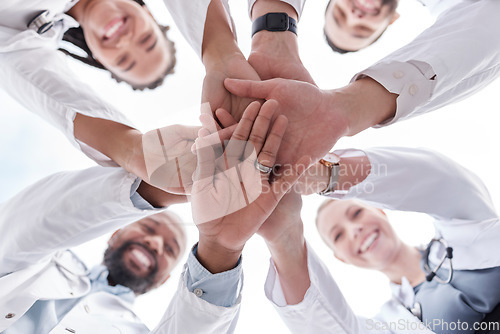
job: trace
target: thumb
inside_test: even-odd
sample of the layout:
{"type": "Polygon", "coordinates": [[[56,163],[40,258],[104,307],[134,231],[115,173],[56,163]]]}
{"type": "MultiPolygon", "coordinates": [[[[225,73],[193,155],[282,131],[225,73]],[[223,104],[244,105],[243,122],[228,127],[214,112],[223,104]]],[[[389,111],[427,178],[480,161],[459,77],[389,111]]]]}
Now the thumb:
{"type": "Polygon", "coordinates": [[[244,97],[262,99],[267,99],[270,93],[275,86],[274,80],[259,81],[245,80],[226,78],[224,81],[224,85],[227,90],[231,93],[240,97],[244,97]]]}
{"type": "Polygon", "coordinates": [[[203,138],[198,137],[195,142],[196,147],[197,163],[197,167],[192,177],[194,182],[193,187],[193,194],[194,196],[195,189],[200,190],[204,189],[207,185],[212,185],[213,180],[215,171],[215,159],[214,152],[212,148],[203,138]]]}

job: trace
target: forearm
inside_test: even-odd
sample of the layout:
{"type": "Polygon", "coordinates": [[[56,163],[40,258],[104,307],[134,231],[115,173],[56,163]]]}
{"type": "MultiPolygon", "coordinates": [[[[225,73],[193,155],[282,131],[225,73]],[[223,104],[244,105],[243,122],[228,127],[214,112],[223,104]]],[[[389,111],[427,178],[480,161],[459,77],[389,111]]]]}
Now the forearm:
{"type": "Polygon", "coordinates": [[[294,305],[300,303],[303,299],[310,285],[310,280],[307,263],[307,249],[305,244],[305,240],[302,233],[299,235],[291,235],[284,238],[278,242],[271,243],[267,243],[273,261],[280,278],[280,282],[286,301],[288,305],[294,305]]]}
{"type": "Polygon", "coordinates": [[[141,182],[137,191],[141,196],[144,199],[154,207],[158,208],[167,207],[174,204],[187,203],[187,197],[183,195],[177,195],[166,192],[155,187],[145,182],[141,182]]]}
{"type": "MultiPolygon", "coordinates": [[[[74,132],[75,138],[102,153],[110,158],[125,169],[131,171],[129,167],[133,159],[144,160],[142,149],[142,133],[138,130],[124,124],[110,120],[77,114],[74,121],[74,132]],[[142,157],[142,159],[137,159],[137,157],[142,157]]],[[[143,164],[142,169],[146,168],[143,164]]]]}
{"type": "Polygon", "coordinates": [[[366,76],[373,78],[391,92],[399,95],[397,102],[397,112],[382,125],[386,125],[426,113],[467,97],[484,87],[497,78],[500,73],[500,43],[491,43],[500,33],[500,26],[497,21],[500,10],[500,2],[488,0],[486,1],[465,1],[459,2],[440,16],[435,23],[407,45],[389,55],[367,69],[355,75],[353,80],[366,76]]]}
{"type": "MultiPolygon", "coordinates": [[[[352,187],[364,181],[370,173],[371,167],[370,161],[366,155],[362,154],[358,156],[354,156],[340,157],[338,173],[338,184],[334,190],[348,190],[352,187]]],[[[300,180],[299,183],[302,195],[307,195],[320,192],[324,190],[328,187],[333,169],[330,168],[318,162],[317,162],[306,171],[300,180]]]]}
{"type": "Polygon", "coordinates": [[[347,136],[352,136],[368,128],[376,125],[394,117],[396,110],[396,101],[399,95],[391,93],[380,84],[371,78],[368,77],[355,81],[342,88],[330,91],[327,96],[330,101],[328,102],[332,115],[341,111],[347,119],[348,127],[347,136]]]}
{"type": "Polygon", "coordinates": [[[239,55],[243,56],[237,44],[227,15],[221,0],[212,0],[208,8],[203,37],[202,52],[202,60],[205,67],[210,67],[222,63],[227,57],[231,57],[235,55],[239,55]]]}
{"type": "MultiPolygon", "coordinates": [[[[457,163],[443,155],[427,149],[419,149],[390,147],[369,149],[362,151],[369,160],[370,165],[369,174],[362,182],[343,189],[348,191],[346,195],[333,193],[331,197],[344,199],[355,198],[378,204],[380,208],[427,213],[435,217],[480,220],[492,219],[497,217],[487,189],[477,176],[457,163]]],[[[353,152],[351,150],[334,151],[340,155],[353,152]]]]}
{"type": "Polygon", "coordinates": [[[212,274],[220,273],[235,268],[241,255],[242,249],[230,249],[221,245],[216,241],[210,239],[200,235],[197,252],[197,260],[212,274]]]}

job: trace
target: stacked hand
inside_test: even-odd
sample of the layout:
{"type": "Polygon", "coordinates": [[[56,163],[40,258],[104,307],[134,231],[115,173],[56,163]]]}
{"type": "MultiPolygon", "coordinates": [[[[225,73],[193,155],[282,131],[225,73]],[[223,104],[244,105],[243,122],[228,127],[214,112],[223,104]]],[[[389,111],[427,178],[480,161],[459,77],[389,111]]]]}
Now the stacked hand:
{"type": "Polygon", "coordinates": [[[281,199],[289,190],[309,164],[310,158],[304,157],[292,166],[287,166],[285,171],[270,184],[269,174],[258,171],[255,166],[255,161],[265,166],[273,166],[287,125],[286,117],[278,116],[271,127],[271,122],[277,105],[274,101],[268,101],[260,108],[259,103],[254,102],[247,108],[225,148],[223,155],[218,158],[207,141],[213,135],[207,128],[206,135],[196,140],[196,150],[199,163],[193,177],[192,206],[193,218],[199,229],[200,239],[198,248],[200,260],[212,272],[220,271],[222,264],[212,266],[212,262],[204,258],[204,254],[219,254],[222,260],[233,254],[233,260],[238,258],[247,240],[258,231],[263,223],[271,214],[281,199]]]}

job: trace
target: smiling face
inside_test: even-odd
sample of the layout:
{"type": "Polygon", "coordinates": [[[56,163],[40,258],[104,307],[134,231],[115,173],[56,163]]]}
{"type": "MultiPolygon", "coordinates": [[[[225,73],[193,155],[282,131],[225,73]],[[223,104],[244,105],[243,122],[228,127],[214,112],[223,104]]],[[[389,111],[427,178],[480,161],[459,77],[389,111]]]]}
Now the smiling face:
{"type": "Polygon", "coordinates": [[[108,267],[110,279],[115,283],[127,286],[139,294],[143,293],[164,283],[168,278],[172,270],[179,261],[186,246],[185,234],[178,218],[166,211],[143,219],[116,232],[108,242],[109,246],[104,257],[104,264],[108,267]]]}
{"type": "Polygon", "coordinates": [[[327,7],[325,18],[325,24],[324,29],[327,39],[338,48],[347,51],[356,51],[366,47],[378,39],[388,26],[394,22],[400,16],[395,10],[397,4],[397,0],[331,0],[327,7]]]}
{"type": "Polygon", "coordinates": [[[147,9],[130,0],[91,0],[86,3],[78,20],[84,32],[85,40],[94,57],[105,67],[121,79],[135,86],[146,86],[162,78],[165,72],[175,61],[172,50],[173,44],[167,40],[147,9]]]}
{"type": "Polygon", "coordinates": [[[388,221],[387,217],[383,211],[355,200],[338,200],[331,201],[320,209],[317,221],[318,230],[322,238],[334,252],[335,256],[344,262],[363,268],[382,270],[388,266],[395,259],[403,244],[397,236],[388,221]]]}

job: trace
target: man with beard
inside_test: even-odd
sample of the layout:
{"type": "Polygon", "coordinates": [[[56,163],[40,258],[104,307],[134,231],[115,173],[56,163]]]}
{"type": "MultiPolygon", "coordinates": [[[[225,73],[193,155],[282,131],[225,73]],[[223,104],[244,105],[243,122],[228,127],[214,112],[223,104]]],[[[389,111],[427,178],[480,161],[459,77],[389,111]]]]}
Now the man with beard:
{"type": "MultiPolygon", "coordinates": [[[[42,333],[151,333],[132,310],[132,303],[135,297],[163,284],[179,261],[186,247],[185,232],[178,217],[163,209],[169,205],[185,202],[185,197],[160,191],[120,168],[95,167],[84,170],[58,173],[47,177],[28,187],[0,206],[0,333],[42,333]],[[112,231],[121,228],[111,236],[102,264],[89,270],[69,249],[112,231]]],[[[241,287],[237,284],[241,274],[241,265],[221,275],[211,274],[198,261],[196,255],[206,257],[204,264],[210,265],[211,259],[225,261],[207,251],[189,254],[177,291],[164,316],[153,333],[221,333],[233,328],[239,309],[239,295],[241,287]]]]}

